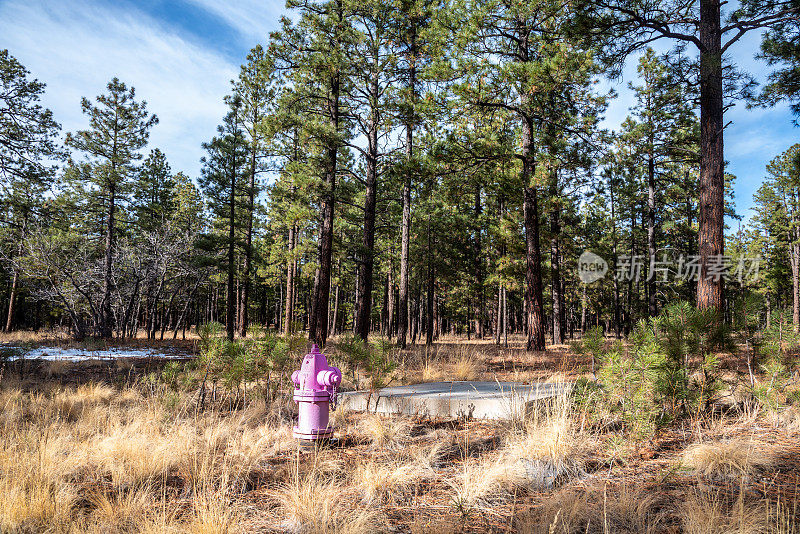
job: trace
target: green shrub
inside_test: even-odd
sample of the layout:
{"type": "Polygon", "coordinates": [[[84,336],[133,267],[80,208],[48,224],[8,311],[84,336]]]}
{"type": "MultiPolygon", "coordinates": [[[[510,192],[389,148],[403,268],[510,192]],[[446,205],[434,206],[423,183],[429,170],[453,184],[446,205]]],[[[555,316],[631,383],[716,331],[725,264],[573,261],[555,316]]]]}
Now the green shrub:
{"type": "Polygon", "coordinates": [[[587,332],[579,348],[584,354],[590,354],[599,364],[597,379],[603,392],[608,409],[619,416],[630,432],[638,438],[650,437],[658,428],[680,417],[707,408],[722,384],[717,375],[718,362],[714,352],[718,350],[730,350],[731,346],[729,332],[714,310],[698,310],[689,304],[683,302],[667,306],[659,316],[639,322],[631,335],[628,348],[617,341],[607,350],[600,329],[593,329],[587,332]]]}
{"type": "Polygon", "coordinates": [[[273,377],[286,375],[290,364],[306,345],[305,339],[297,335],[284,337],[255,328],[251,329],[251,335],[243,339],[231,341],[225,337],[223,324],[213,322],[202,326],[197,330],[200,337],[200,349],[199,366],[203,375],[201,389],[201,405],[204,401],[205,387],[206,381],[219,382],[229,390],[236,393],[237,401],[240,393],[246,403],[250,384],[256,388],[256,392],[263,395],[266,402],[270,402],[274,395],[275,388],[273,377]]]}
{"type": "Polygon", "coordinates": [[[796,402],[794,398],[798,393],[787,390],[792,378],[793,371],[790,365],[792,360],[791,352],[800,346],[800,335],[793,329],[791,310],[783,310],[776,313],[769,327],[765,328],[754,338],[752,351],[754,355],[748,363],[752,365],[750,371],[751,393],[754,400],[770,411],[779,411],[785,406],[796,402]],[[761,376],[756,377],[753,372],[757,369],[762,372],[761,376]]]}
{"type": "Polygon", "coordinates": [[[604,354],[605,339],[602,327],[596,326],[588,330],[584,333],[579,341],[573,343],[571,347],[576,354],[591,356],[591,372],[596,375],[597,371],[597,365],[602,361],[604,354]]]}
{"type": "Polygon", "coordinates": [[[371,343],[367,343],[357,336],[351,335],[340,338],[336,343],[337,354],[341,356],[346,370],[350,373],[354,386],[360,390],[362,386],[359,376],[364,375],[367,379],[366,388],[372,391],[384,387],[391,382],[391,375],[398,365],[392,357],[392,345],[385,340],[378,340],[371,343]]]}

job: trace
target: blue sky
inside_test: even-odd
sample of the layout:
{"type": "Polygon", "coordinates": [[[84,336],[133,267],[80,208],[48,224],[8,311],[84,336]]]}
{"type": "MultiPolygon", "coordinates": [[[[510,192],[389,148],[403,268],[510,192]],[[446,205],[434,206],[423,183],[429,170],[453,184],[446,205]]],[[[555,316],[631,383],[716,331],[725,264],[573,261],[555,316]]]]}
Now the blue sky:
{"type": "MultiPolygon", "coordinates": [[[[151,135],[151,144],[164,150],[174,170],[181,170],[196,178],[200,171],[201,143],[211,138],[224,112],[222,101],[250,47],[266,40],[267,33],[277,28],[279,16],[285,12],[284,0],[49,0],[0,0],[0,48],[6,48],[48,87],[44,101],[67,132],[86,127],[79,103],[82,96],[94,97],[114,75],[136,88],[138,97],[147,100],[150,109],[161,118],[151,135]]],[[[736,190],[737,212],[746,215],[754,193],[763,179],[765,165],[772,157],[800,140],[800,128],[793,127],[787,105],[765,110],[748,110],[740,104],[728,112],[725,149],[730,171],[737,176],[736,190]]],[[[768,69],[752,58],[758,47],[759,35],[750,35],[733,46],[732,61],[761,80],[768,69]]],[[[616,128],[628,113],[630,102],[627,84],[636,68],[631,61],[624,80],[615,86],[620,95],[607,112],[606,126],[616,128]]]]}

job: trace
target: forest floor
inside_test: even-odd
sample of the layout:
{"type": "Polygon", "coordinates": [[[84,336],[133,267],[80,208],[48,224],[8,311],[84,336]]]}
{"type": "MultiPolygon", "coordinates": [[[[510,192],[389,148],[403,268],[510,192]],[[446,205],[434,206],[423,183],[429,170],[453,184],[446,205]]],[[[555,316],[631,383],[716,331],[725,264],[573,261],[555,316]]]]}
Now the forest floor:
{"type": "MultiPolygon", "coordinates": [[[[58,362],[26,361],[22,376],[10,363],[0,374],[0,532],[190,532],[194,533],[255,532],[363,533],[378,532],[509,532],[582,533],[587,532],[800,533],[800,413],[789,409],[776,414],[739,398],[736,383],[744,378],[738,358],[732,357],[720,366],[730,391],[715,409],[668,426],[649,439],[631,438],[612,415],[585,414],[567,396],[539,405],[525,421],[436,420],[335,411],[338,440],[318,450],[302,450],[290,434],[295,409],[287,385],[275,401],[252,398],[247,405],[220,392],[200,410],[197,389],[172,388],[153,378],[167,360],[58,362]]],[[[445,338],[431,349],[416,346],[400,354],[394,383],[446,380],[568,381],[591,374],[591,362],[564,345],[540,354],[525,354],[521,338],[512,338],[508,348],[481,342],[445,338]]],[[[179,346],[190,355],[192,339],[179,346]]]]}

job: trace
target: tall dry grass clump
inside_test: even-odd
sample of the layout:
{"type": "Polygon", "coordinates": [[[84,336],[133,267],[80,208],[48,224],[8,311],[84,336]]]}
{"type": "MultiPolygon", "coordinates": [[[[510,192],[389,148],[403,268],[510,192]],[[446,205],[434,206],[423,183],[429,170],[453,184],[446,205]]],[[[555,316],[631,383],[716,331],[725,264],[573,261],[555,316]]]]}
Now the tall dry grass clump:
{"type": "Polygon", "coordinates": [[[454,477],[446,481],[452,490],[451,499],[451,505],[463,515],[467,516],[473,509],[486,509],[497,503],[504,502],[516,492],[525,490],[528,482],[524,468],[520,464],[511,463],[502,458],[482,459],[477,461],[465,460],[462,467],[454,477]]]}
{"type": "Polygon", "coordinates": [[[371,505],[348,495],[349,491],[344,482],[313,469],[302,475],[296,465],[294,476],[287,482],[270,494],[276,503],[281,523],[277,526],[286,531],[301,534],[367,534],[381,531],[378,511],[371,505]]]}
{"type": "Polygon", "coordinates": [[[466,355],[458,358],[453,365],[452,372],[452,379],[458,381],[470,381],[475,380],[479,372],[479,363],[473,355],[466,355]]]}
{"type": "Polygon", "coordinates": [[[357,430],[362,436],[368,440],[375,446],[384,448],[397,446],[410,438],[411,425],[407,420],[400,418],[386,417],[376,414],[369,414],[362,418],[358,425],[357,430]]]}
{"type": "Polygon", "coordinates": [[[683,529],[686,534],[724,534],[731,533],[756,534],[797,534],[800,530],[799,510],[797,503],[788,505],[784,503],[767,499],[751,502],[746,502],[741,492],[738,498],[732,500],[714,491],[698,491],[690,492],[678,509],[683,529]]]}
{"type": "Polygon", "coordinates": [[[546,402],[536,403],[525,422],[512,430],[506,440],[504,455],[506,463],[517,465],[523,470],[530,486],[534,488],[548,488],[569,479],[579,476],[583,473],[586,459],[596,443],[595,439],[576,425],[571,400],[566,392],[546,402]]]}
{"type": "Polygon", "coordinates": [[[731,440],[719,441],[691,444],[683,453],[681,457],[681,463],[692,470],[697,475],[716,480],[748,478],[763,470],[767,469],[773,465],[774,461],[770,454],[754,447],[752,443],[742,439],[735,439],[731,440]]]}
{"type": "Polygon", "coordinates": [[[655,493],[625,486],[621,488],[593,487],[577,491],[573,490],[565,491],[552,496],[541,506],[518,518],[516,525],[517,531],[530,534],[653,534],[663,531],[662,514],[658,512],[658,503],[655,493]]]}
{"type": "Polygon", "coordinates": [[[477,461],[467,457],[457,475],[451,478],[448,483],[452,489],[452,504],[464,513],[473,508],[485,507],[497,502],[501,502],[518,493],[548,489],[584,474],[583,466],[595,443],[592,437],[576,427],[570,399],[566,393],[547,402],[537,403],[525,421],[516,421],[510,432],[503,448],[493,457],[485,457],[477,461]]]}
{"type": "Polygon", "coordinates": [[[382,461],[373,459],[358,464],[352,472],[352,484],[362,495],[364,501],[370,503],[387,501],[391,498],[398,499],[410,493],[419,482],[431,476],[431,471],[413,461],[405,463],[397,460],[382,461]]]}

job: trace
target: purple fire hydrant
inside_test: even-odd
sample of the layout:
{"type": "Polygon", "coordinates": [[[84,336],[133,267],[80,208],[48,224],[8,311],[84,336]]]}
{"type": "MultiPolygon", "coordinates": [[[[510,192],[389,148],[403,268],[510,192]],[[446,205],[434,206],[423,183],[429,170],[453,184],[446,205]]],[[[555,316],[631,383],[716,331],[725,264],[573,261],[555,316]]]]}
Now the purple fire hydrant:
{"type": "Polygon", "coordinates": [[[329,424],[329,408],[335,409],[336,403],[337,388],[341,382],[341,372],[337,367],[329,366],[326,358],[319,350],[318,346],[314,344],[311,352],[305,356],[300,370],[294,371],[291,378],[295,386],[294,401],[298,403],[299,414],[298,423],[294,428],[293,437],[304,440],[318,440],[330,438],[335,428],[329,424]]]}

